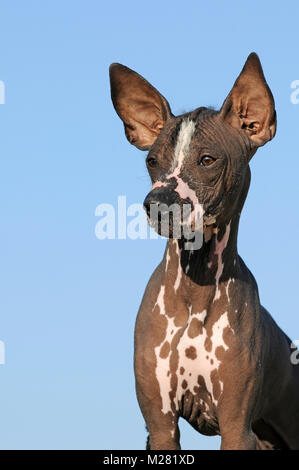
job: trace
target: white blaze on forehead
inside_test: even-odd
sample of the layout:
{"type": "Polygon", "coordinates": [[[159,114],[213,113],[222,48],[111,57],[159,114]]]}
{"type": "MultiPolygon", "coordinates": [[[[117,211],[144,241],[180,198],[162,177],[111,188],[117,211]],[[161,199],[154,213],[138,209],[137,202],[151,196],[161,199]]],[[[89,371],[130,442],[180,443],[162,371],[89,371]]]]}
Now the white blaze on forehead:
{"type": "Polygon", "coordinates": [[[173,172],[175,169],[180,170],[184,160],[188,152],[191,140],[195,130],[195,123],[191,120],[187,119],[183,120],[178,136],[177,140],[174,154],[175,158],[172,170],[173,172]]]}

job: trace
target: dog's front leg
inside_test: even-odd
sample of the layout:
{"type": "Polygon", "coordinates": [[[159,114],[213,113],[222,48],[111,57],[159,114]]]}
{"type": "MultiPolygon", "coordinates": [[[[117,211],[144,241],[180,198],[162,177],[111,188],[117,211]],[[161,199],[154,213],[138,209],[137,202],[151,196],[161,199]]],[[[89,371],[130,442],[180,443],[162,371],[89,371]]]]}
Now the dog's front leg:
{"type": "Polygon", "coordinates": [[[222,434],[221,445],[221,450],[257,450],[257,440],[255,434],[251,430],[247,429],[240,429],[237,427],[234,429],[228,430],[222,434]]]}
{"type": "Polygon", "coordinates": [[[178,415],[176,411],[172,409],[170,396],[167,405],[167,410],[163,409],[161,393],[155,372],[154,364],[151,365],[140,352],[138,347],[139,354],[135,354],[135,367],[136,389],[139,405],[146,423],[149,435],[147,448],[151,450],[163,450],[180,449],[180,437],[178,425],[178,415]]]}
{"type": "Polygon", "coordinates": [[[251,377],[243,377],[244,382],[239,383],[232,376],[230,379],[231,390],[239,390],[233,399],[228,389],[227,393],[222,396],[218,408],[218,419],[221,437],[221,450],[258,450],[258,443],[256,435],[252,432],[252,423],[258,407],[259,399],[259,395],[258,374],[251,370],[251,377]]]}
{"type": "Polygon", "coordinates": [[[176,376],[171,369],[172,365],[170,351],[162,345],[167,346],[166,336],[168,329],[175,337],[175,325],[169,326],[165,310],[164,287],[165,266],[161,264],[155,271],[148,284],[138,314],[135,327],[135,336],[134,367],[138,402],[147,426],[149,433],[148,445],[150,449],[163,450],[180,449],[178,422],[178,406],[175,395],[176,385],[176,376]]]}
{"type": "Polygon", "coordinates": [[[180,435],[178,425],[172,421],[167,422],[167,420],[163,423],[160,421],[155,423],[151,418],[150,423],[148,426],[149,433],[147,450],[180,450],[180,441],[179,443],[180,435]]]}

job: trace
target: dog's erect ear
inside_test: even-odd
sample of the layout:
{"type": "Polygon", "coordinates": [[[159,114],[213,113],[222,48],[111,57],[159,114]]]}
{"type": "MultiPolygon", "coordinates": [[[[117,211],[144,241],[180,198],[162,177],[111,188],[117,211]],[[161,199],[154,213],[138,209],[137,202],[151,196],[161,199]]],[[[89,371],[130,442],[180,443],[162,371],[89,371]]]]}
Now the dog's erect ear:
{"type": "Polygon", "coordinates": [[[164,126],[165,122],[172,114],[167,100],[151,85],[141,76],[127,67],[117,63],[113,63],[110,67],[111,96],[114,107],[124,124],[126,136],[130,143],[142,150],[147,150],[152,146],[161,130],[164,126]]]}
{"type": "Polygon", "coordinates": [[[243,129],[248,135],[252,141],[257,146],[262,146],[274,137],[276,130],[276,116],[274,100],[271,92],[266,82],[260,61],[256,53],[251,53],[248,58],[244,66],[231,91],[225,101],[220,111],[220,115],[233,127],[237,129],[243,129]]]}

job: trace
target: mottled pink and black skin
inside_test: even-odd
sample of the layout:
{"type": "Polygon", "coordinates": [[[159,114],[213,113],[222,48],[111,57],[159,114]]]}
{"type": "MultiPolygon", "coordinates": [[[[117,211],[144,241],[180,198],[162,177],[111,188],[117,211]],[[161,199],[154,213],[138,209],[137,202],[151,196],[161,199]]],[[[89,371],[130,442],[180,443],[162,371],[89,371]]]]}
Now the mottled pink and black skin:
{"type": "Polygon", "coordinates": [[[166,99],[138,74],[119,64],[113,64],[110,69],[112,101],[123,122],[128,140],[140,149],[148,150],[147,164],[153,187],[144,202],[147,212],[151,204],[191,203],[194,212],[198,206],[203,216],[203,243],[200,249],[192,251],[185,249],[184,241],[169,238],[163,259],[149,281],[138,314],[135,331],[135,371],[137,398],[149,432],[148,449],[180,449],[178,421],[181,416],[201,433],[209,435],[221,434],[221,449],[299,449],[299,367],[291,363],[291,341],[276,324],[268,312],[261,306],[256,281],[236,251],[239,218],[250,184],[249,162],[258,148],[274,137],[276,128],[276,116],[272,94],[265,80],[258,57],[254,53],[249,56],[245,65],[219,112],[204,107],[180,116],[174,116],[166,99]],[[202,163],[205,156],[211,157],[207,166],[202,163]]]}

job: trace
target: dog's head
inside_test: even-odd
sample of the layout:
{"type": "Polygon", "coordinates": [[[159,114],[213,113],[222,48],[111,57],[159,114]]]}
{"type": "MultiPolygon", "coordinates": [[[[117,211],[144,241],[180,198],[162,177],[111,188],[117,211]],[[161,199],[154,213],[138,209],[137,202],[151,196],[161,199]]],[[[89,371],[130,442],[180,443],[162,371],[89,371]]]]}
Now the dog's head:
{"type": "MultiPolygon", "coordinates": [[[[242,191],[246,177],[249,173],[248,163],[258,147],[263,145],[274,137],[276,129],[276,113],[272,94],[266,82],[258,56],[253,52],[248,58],[238,78],[219,111],[202,107],[180,116],[174,116],[166,99],[139,74],[120,64],[112,64],[110,68],[111,92],[112,100],[116,111],[124,123],[125,133],[130,143],[142,150],[147,150],[146,165],[152,181],[152,189],[144,201],[144,205],[150,219],[150,208],[159,208],[160,213],[169,213],[169,207],[177,206],[181,210],[170,219],[170,236],[175,217],[182,226],[187,221],[194,225],[197,216],[202,217],[205,226],[226,222],[230,219],[242,191]],[[191,209],[184,214],[183,208],[186,204],[191,209]]],[[[155,228],[161,233],[160,221],[155,228]]]]}

